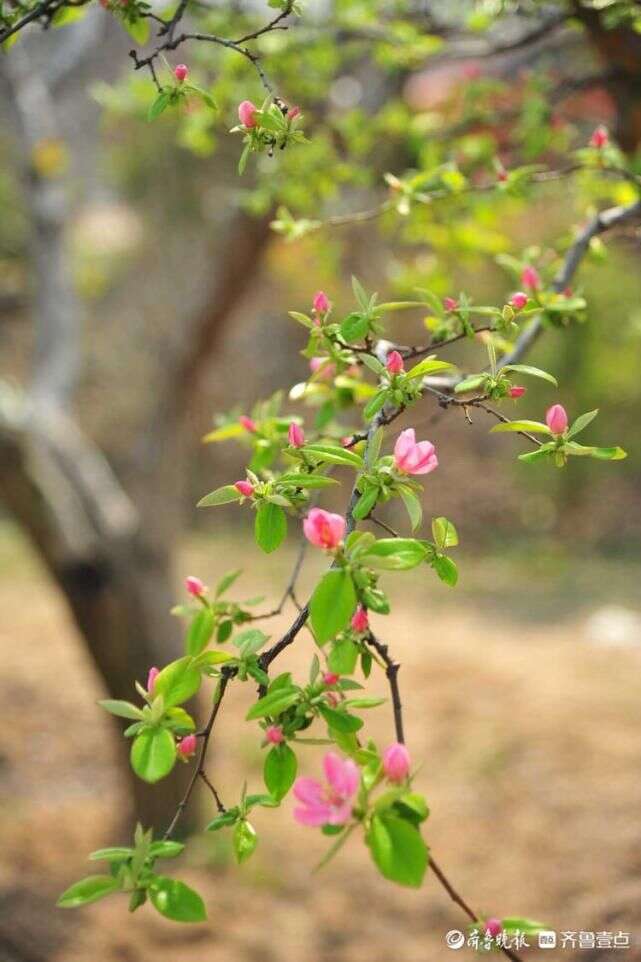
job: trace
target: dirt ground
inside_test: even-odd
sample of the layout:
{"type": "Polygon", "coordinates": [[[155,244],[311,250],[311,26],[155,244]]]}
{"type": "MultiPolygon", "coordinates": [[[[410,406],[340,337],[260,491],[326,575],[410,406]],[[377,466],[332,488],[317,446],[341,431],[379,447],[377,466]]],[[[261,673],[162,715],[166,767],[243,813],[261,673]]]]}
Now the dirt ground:
{"type": "MultiPolygon", "coordinates": [[[[633,946],[626,950],[530,950],[528,958],[641,961],[640,714],[641,638],[627,635],[621,644],[608,644],[608,614],[596,621],[593,613],[611,603],[633,608],[639,570],[612,564],[552,567],[530,557],[483,568],[463,558],[463,588],[455,593],[427,577],[393,593],[395,615],[376,623],[400,660],[408,742],[415,760],[423,765],[417,784],[426,791],[432,812],[425,831],[435,856],[470,903],[482,914],[520,914],[545,921],[553,930],[631,931],[633,946]]],[[[444,933],[466,921],[430,874],[420,892],[396,888],[376,877],[365,848],[355,837],[333,864],[316,876],[311,871],[327,845],[320,833],[294,825],[291,800],[276,811],[262,810],[255,820],[261,839],[255,857],[239,870],[222,835],[195,837],[190,854],[166,869],[193,883],[206,899],[210,922],[196,927],[167,923],[147,907],[130,917],[118,896],[74,912],[58,911],[52,903],[63,888],[90,870],[85,855],[95,847],[127,841],[117,834],[125,787],[116,766],[112,726],[94,702],[104,693],[64,608],[24,546],[13,537],[0,552],[0,691],[3,720],[0,738],[0,962],[142,962],[154,958],[185,962],[424,962],[474,957],[468,948],[455,954],[444,945],[444,933]]],[[[250,790],[260,790],[262,757],[256,728],[239,723],[253,692],[236,686],[225,706],[213,753],[215,781],[225,799],[236,799],[245,773],[250,772],[250,790]]],[[[203,539],[185,553],[183,570],[210,581],[242,560],[240,545],[226,537],[214,549],[203,539]]],[[[392,729],[388,703],[369,713],[370,731],[384,743],[392,729]]],[[[304,639],[288,655],[288,668],[306,671],[311,644],[304,639]]],[[[286,579],[287,552],[269,565],[274,592],[286,579]]],[[[252,554],[240,590],[245,597],[257,592],[252,554]]],[[[322,749],[309,747],[304,764],[309,773],[317,770],[322,749]]],[[[282,618],[269,626],[275,636],[288,623],[282,618]]],[[[203,821],[210,815],[208,798],[201,798],[203,821]]],[[[391,584],[409,576],[389,575],[391,584]]]]}

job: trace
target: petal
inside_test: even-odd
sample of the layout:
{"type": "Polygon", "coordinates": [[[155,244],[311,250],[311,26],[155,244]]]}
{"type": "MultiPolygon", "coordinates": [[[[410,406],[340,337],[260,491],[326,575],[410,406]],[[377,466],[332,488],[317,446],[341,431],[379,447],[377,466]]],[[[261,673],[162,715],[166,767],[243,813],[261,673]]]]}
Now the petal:
{"type": "Polygon", "coordinates": [[[359,787],[360,781],[360,771],[355,762],[351,759],[347,759],[344,764],[343,768],[344,778],[344,795],[350,800],[356,793],[359,787]]]}
{"type": "Polygon", "coordinates": [[[343,794],[344,779],[343,770],[344,762],[335,752],[327,752],[324,757],[323,762],[323,766],[326,778],[333,791],[340,795],[343,794]]]}
{"type": "Polygon", "coordinates": [[[400,433],[394,447],[394,456],[397,462],[402,461],[408,456],[415,446],[415,432],[413,428],[408,428],[400,433]]]}
{"type": "Polygon", "coordinates": [[[323,806],[299,807],[294,810],[294,817],[299,824],[314,827],[318,827],[328,823],[331,818],[332,813],[328,804],[323,806]]]}
{"type": "Polygon", "coordinates": [[[300,801],[307,805],[315,806],[323,803],[324,799],[323,787],[320,782],[315,779],[301,776],[296,781],[293,788],[293,795],[300,801]]]}
{"type": "Polygon", "coordinates": [[[337,805],[332,805],[328,820],[330,825],[341,825],[346,823],[350,819],[352,812],[352,808],[351,801],[348,800],[337,805]]]}

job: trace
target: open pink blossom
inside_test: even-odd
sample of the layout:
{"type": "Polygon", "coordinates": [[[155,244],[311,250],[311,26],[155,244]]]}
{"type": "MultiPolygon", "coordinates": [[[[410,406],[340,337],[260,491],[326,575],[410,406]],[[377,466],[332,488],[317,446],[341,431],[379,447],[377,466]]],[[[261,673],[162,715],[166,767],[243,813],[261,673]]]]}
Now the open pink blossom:
{"type": "Polygon", "coordinates": [[[540,276],[537,270],[532,265],[527,265],[523,270],[521,276],[521,282],[526,289],[535,290],[539,288],[541,284],[540,276]]]}
{"type": "Polygon", "coordinates": [[[201,579],[195,576],[188,576],[185,580],[185,586],[188,593],[195,597],[200,597],[208,590],[201,579]]]}
{"type": "Polygon", "coordinates": [[[177,81],[181,83],[185,81],[189,73],[188,67],[184,64],[178,64],[174,69],[174,75],[177,81]]]}
{"type": "Polygon", "coordinates": [[[195,753],[197,746],[197,736],[194,734],[190,734],[181,739],[181,740],[178,744],[177,749],[178,753],[184,758],[187,758],[191,756],[195,753]]]}
{"type": "Polygon", "coordinates": [[[256,107],[250,100],[246,100],[241,102],[238,108],[238,114],[241,124],[248,129],[255,127],[256,123],[255,115],[257,111],[256,107]]]}
{"type": "Polygon", "coordinates": [[[249,497],[253,494],[254,488],[250,481],[244,480],[240,480],[236,482],[235,481],[234,486],[241,495],[245,497],[249,497]]]}
{"type": "Polygon", "coordinates": [[[255,421],[250,417],[242,414],[239,418],[239,422],[244,429],[251,433],[255,433],[257,430],[257,425],[255,421]]]}
{"type": "Polygon", "coordinates": [[[354,631],[360,633],[367,631],[369,627],[369,623],[367,611],[362,605],[359,604],[351,620],[351,626],[354,631]]]}
{"type": "Polygon", "coordinates": [[[412,475],[427,474],[434,470],[439,465],[434,445],[428,441],[416,442],[414,429],[410,428],[400,433],[394,448],[394,463],[397,470],[403,473],[412,475]]]}
{"type": "Polygon", "coordinates": [[[303,446],[305,442],[305,435],[302,427],[294,422],[291,422],[288,431],[288,442],[292,447],[299,448],[303,446]]]}
{"type": "Polygon", "coordinates": [[[404,371],[404,363],[401,355],[398,351],[394,350],[387,355],[386,364],[387,371],[391,374],[395,375],[404,371]]]}
{"type": "Polygon", "coordinates": [[[346,525],[345,518],[340,515],[331,513],[319,508],[312,508],[303,523],[305,537],[315,546],[334,550],[342,541],[345,533],[346,525]]]}
{"type": "Polygon", "coordinates": [[[607,129],[604,125],[599,125],[593,132],[589,141],[590,146],[599,149],[606,147],[609,143],[609,133],[607,129]]]}
{"type": "Polygon", "coordinates": [[[318,374],[318,378],[324,380],[331,380],[335,375],[336,371],[336,367],[334,363],[329,361],[327,357],[312,357],[309,362],[310,371],[314,374],[318,374]]]}
{"type": "Polygon", "coordinates": [[[324,756],[323,763],[326,785],[315,779],[306,777],[299,777],[294,784],[293,791],[295,798],[303,804],[294,810],[294,817],[300,824],[315,827],[326,825],[343,825],[350,819],[352,810],[352,801],[358,790],[360,777],[357,765],[350,759],[344,759],[330,751],[324,756]]]}
{"type": "Polygon", "coordinates": [[[147,693],[152,696],[155,683],[160,671],[155,665],[149,669],[147,680],[147,693]]]}
{"type": "Polygon", "coordinates": [[[313,299],[312,306],[312,310],[317,314],[325,314],[331,309],[331,303],[325,292],[321,290],[316,293],[313,299]]]}
{"type": "Polygon", "coordinates": [[[411,765],[411,759],[408,750],[404,744],[397,742],[388,747],[383,754],[383,769],[386,776],[390,781],[397,783],[402,783],[408,776],[411,765]]]}
{"type": "Polygon", "coordinates": [[[513,294],[510,299],[509,304],[516,310],[522,310],[527,303],[528,299],[528,295],[524,292],[518,291],[513,294]]]}
{"type": "Polygon", "coordinates": [[[265,732],[265,737],[267,742],[273,745],[277,745],[283,743],[285,739],[281,726],[275,725],[270,725],[265,732]]]}
{"type": "Polygon", "coordinates": [[[567,413],[561,404],[555,404],[549,408],[546,414],[546,423],[548,427],[554,435],[562,435],[568,427],[568,420],[567,413]]]}

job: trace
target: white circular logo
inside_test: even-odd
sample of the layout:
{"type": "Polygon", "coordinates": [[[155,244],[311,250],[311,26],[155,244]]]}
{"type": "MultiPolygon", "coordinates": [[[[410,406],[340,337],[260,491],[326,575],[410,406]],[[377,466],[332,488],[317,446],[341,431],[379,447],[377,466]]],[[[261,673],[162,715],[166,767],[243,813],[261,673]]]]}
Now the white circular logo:
{"type": "Polygon", "coordinates": [[[462,931],[453,929],[447,932],[445,939],[446,944],[450,949],[457,950],[463,947],[465,943],[465,936],[462,931]]]}

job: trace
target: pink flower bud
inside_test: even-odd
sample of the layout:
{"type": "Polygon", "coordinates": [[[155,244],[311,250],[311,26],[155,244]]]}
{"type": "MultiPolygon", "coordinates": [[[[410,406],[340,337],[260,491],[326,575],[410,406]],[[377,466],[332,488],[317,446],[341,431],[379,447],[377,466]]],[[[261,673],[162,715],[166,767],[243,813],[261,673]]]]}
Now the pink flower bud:
{"type": "Polygon", "coordinates": [[[195,753],[197,746],[197,738],[195,734],[190,734],[186,736],[178,743],[177,750],[180,756],[187,758],[191,756],[195,753]]]}
{"type": "Polygon", "coordinates": [[[404,363],[401,355],[398,351],[394,350],[387,355],[386,364],[387,371],[391,374],[394,375],[398,374],[404,371],[404,363]]]}
{"type": "Polygon", "coordinates": [[[291,121],[297,118],[301,113],[300,107],[295,105],[290,108],[287,115],[288,119],[291,121]]]}
{"type": "Polygon", "coordinates": [[[528,295],[523,292],[518,291],[514,293],[510,299],[509,303],[516,311],[523,309],[527,303],[528,299],[528,295]]]}
{"type": "Polygon", "coordinates": [[[242,101],[238,108],[238,114],[241,124],[246,128],[250,129],[256,127],[256,121],[255,116],[257,109],[255,105],[249,100],[242,101]]]}
{"type": "Polygon", "coordinates": [[[353,439],[351,435],[349,436],[344,436],[341,440],[341,446],[344,447],[350,447],[352,444],[353,439]]]}
{"type": "Polygon", "coordinates": [[[330,380],[335,376],[336,370],[335,364],[324,357],[312,357],[309,362],[309,366],[312,373],[314,374],[318,373],[319,379],[324,380],[330,380]]]}
{"type": "Polygon", "coordinates": [[[369,623],[367,611],[362,605],[358,605],[356,611],[352,617],[351,622],[351,626],[354,631],[358,633],[362,633],[368,630],[369,626],[369,623]]]}
{"type": "Polygon", "coordinates": [[[526,393],[526,388],[523,386],[515,385],[510,388],[508,393],[510,398],[517,399],[521,397],[526,393]]]}
{"type": "Polygon", "coordinates": [[[319,508],[313,508],[304,520],[303,527],[305,536],[313,545],[331,550],[336,548],[341,542],[345,534],[346,524],[345,518],[340,515],[331,513],[319,508]]]}
{"type": "Polygon", "coordinates": [[[185,586],[188,593],[194,597],[200,597],[208,590],[201,579],[195,576],[188,576],[185,580],[185,586]]]}
{"type": "Polygon", "coordinates": [[[339,699],[334,692],[330,691],[326,693],[326,700],[330,707],[335,708],[339,705],[339,699]]]}
{"type": "Polygon", "coordinates": [[[154,666],[149,669],[147,680],[147,691],[149,695],[152,695],[156,679],[160,673],[160,670],[154,666]]]}
{"type": "Polygon", "coordinates": [[[271,725],[266,729],[265,734],[266,741],[271,744],[275,745],[283,743],[285,739],[281,726],[275,725],[271,725]]]}
{"type": "Polygon", "coordinates": [[[554,435],[562,435],[568,427],[568,422],[567,413],[561,404],[555,404],[546,411],[546,423],[548,427],[554,435]]]}
{"type": "Polygon", "coordinates": [[[313,298],[312,309],[316,314],[325,314],[331,309],[331,303],[324,291],[318,291],[313,298]]]}
{"type": "Polygon", "coordinates": [[[530,265],[528,265],[523,270],[521,276],[521,281],[524,287],[530,290],[534,290],[540,287],[541,281],[538,271],[530,265]]]}
{"type": "Polygon", "coordinates": [[[490,918],[485,921],[485,932],[491,939],[495,939],[502,931],[502,926],[501,921],[497,918],[490,918]]]}
{"type": "Polygon", "coordinates": [[[305,442],[304,432],[301,426],[293,422],[289,424],[288,435],[288,439],[289,443],[292,447],[299,448],[303,446],[305,442]]]}
{"type": "Polygon", "coordinates": [[[458,310],[459,304],[458,300],[448,296],[443,299],[443,304],[447,312],[448,311],[453,311],[458,310]]]}
{"type": "Polygon", "coordinates": [[[402,473],[412,475],[427,474],[434,470],[439,464],[434,445],[428,441],[416,442],[414,429],[410,428],[400,432],[394,447],[394,464],[397,470],[402,473]]]}
{"type": "Polygon", "coordinates": [[[589,146],[599,149],[606,147],[609,143],[609,133],[607,128],[603,125],[599,125],[593,132],[589,141],[589,146]]]}
{"type": "Polygon", "coordinates": [[[239,418],[239,422],[244,429],[251,433],[255,433],[257,430],[257,425],[255,421],[251,418],[245,415],[241,415],[239,418]]]}
{"type": "Polygon", "coordinates": [[[240,480],[236,482],[235,481],[234,486],[241,495],[245,497],[249,497],[253,494],[254,488],[250,482],[246,480],[240,480]]]}
{"type": "Polygon", "coordinates": [[[406,747],[401,743],[394,743],[386,749],[383,755],[383,769],[386,776],[390,781],[398,783],[404,782],[410,772],[411,761],[409,753],[406,747]]]}
{"type": "Polygon", "coordinates": [[[340,675],[334,672],[328,672],[323,673],[322,679],[324,684],[328,686],[334,685],[340,680],[340,675]]]}
{"type": "Polygon", "coordinates": [[[174,69],[174,75],[177,81],[181,83],[185,81],[189,73],[188,67],[184,64],[178,64],[174,69]]]}

